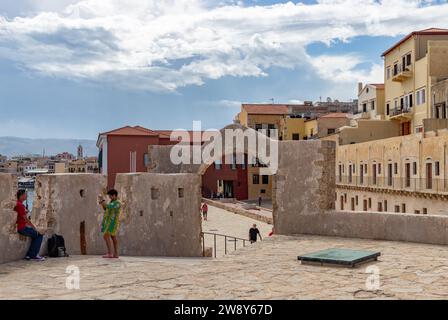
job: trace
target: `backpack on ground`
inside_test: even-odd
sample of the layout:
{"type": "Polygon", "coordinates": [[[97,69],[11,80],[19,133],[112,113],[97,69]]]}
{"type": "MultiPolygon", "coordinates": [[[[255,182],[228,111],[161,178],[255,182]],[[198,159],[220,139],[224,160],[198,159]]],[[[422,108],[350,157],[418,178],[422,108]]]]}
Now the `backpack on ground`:
{"type": "Polygon", "coordinates": [[[50,238],[48,240],[48,256],[53,258],[62,257],[67,257],[69,256],[66,251],[64,238],[60,235],[55,234],[50,238]]]}

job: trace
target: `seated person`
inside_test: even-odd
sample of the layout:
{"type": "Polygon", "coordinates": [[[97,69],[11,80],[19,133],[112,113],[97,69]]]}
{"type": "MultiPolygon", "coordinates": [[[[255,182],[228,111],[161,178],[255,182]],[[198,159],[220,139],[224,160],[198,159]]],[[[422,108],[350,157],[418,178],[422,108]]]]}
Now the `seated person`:
{"type": "Polygon", "coordinates": [[[24,236],[31,238],[31,244],[29,249],[26,255],[25,259],[33,261],[44,261],[45,259],[39,255],[43,238],[43,235],[41,235],[31,221],[27,218],[28,211],[23,203],[27,198],[26,190],[19,190],[17,193],[17,203],[14,209],[17,213],[17,229],[18,233],[24,236]]]}

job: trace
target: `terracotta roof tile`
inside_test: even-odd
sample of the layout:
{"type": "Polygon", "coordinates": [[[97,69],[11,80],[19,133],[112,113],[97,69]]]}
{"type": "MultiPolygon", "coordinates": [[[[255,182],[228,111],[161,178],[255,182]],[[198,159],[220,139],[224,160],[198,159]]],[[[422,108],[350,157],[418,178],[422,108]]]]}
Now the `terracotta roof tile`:
{"type": "Polygon", "coordinates": [[[153,131],[140,126],[130,127],[132,126],[124,126],[126,127],[119,128],[108,132],[100,133],[100,135],[126,135],[145,136],[155,136],[159,135],[157,133],[153,131]]]}
{"type": "Polygon", "coordinates": [[[273,104],[243,104],[242,107],[248,114],[277,115],[285,115],[289,114],[289,109],[287,105],[273,104]]]}

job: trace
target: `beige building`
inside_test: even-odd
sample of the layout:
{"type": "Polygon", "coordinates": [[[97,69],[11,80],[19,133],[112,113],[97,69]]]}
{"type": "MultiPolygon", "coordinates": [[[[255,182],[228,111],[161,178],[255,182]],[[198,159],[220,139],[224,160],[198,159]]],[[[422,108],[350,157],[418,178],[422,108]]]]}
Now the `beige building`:
{"type": "Polygon", "coordinates": [[[424,132],[423,125],[424,119],[436,117],[432,111],[432,98],[429,92],[433,84],[437,82],[440,77],[448,75],[448,67],[446,63],[448,59],[448,30],[432,28],[411,33],[383,54],[385,67],[385,107],[386,118],[398,122],[400,126],[400,135],[424,132]]]}
{"type": "Polygon", "coordinates": [[[364,86],[361,82],[358,86],[358,115],[354,118],[367,119],[372,119],[379,120],[384,119],[385,111],[385,89],[384,84],[368,84],[364,86]]]}
{"type": "Polygon", "coordinates": [[[317,119],[317,128],[318,132],[317,133],[319,138],[323,138],[330,135],[336,134],[339,130],[341,128],[346,126],[350,126],[351,122],[351,115],[344,113],[331,113],[317,119]]]}
{"type": "Polygon", "coordinates": [[[93,158],[80,159],[74,160],[69,162],[67,166],[67,172],[70,173],[98,173],[99,171],[98,161],[96,157],[91,157],[93,158]]]}
{"type": "Polygon", "coordinates": [[[339,146],[337,150],[336,174],[337,180],[337,193],[336,208],[341,210],[398,212],[416,214],[448,214],[447,202],[448,198],[448,130],[444,129],[437,132],[415,134],[402,137],[397,137],[359,144],[339,146]]]}

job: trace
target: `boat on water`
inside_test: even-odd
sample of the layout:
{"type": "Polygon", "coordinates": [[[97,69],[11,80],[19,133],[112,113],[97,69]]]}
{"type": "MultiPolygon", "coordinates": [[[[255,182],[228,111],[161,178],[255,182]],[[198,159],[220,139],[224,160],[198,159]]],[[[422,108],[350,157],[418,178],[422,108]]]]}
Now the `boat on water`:
{"type": "Polygon", "coordinates": [[[18,184],[19,189],[34,189],[35,185],[35,178],[33,177],[24,177],[19,179],[18,184]]]}

